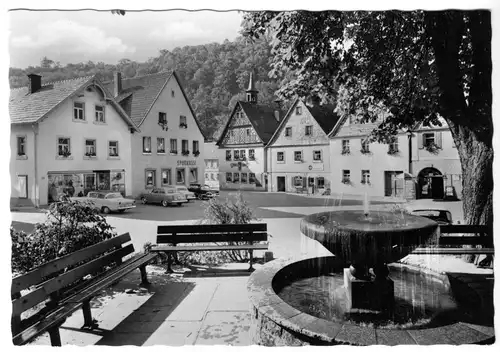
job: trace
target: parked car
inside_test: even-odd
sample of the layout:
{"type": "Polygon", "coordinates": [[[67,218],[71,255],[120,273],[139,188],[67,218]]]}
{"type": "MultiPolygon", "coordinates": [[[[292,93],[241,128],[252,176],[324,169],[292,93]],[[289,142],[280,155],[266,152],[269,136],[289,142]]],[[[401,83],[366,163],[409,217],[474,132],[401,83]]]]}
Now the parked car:
{"type": "Polygon", "coordinates": [[[81,197],[74,197],[70,198],[71,200],[82,201],[90,201],[97,208],[104,213],[108,214],[113,211],[123,212],[128,209],[136,208],[135,200],[127,199],[122,196],[120,192],[98,191],[92,191],[87,194],[87,196],[81,197]]]}
{"type": "Polygon", "coordinates": [[[448,225],[453,223],[452,220],[452,215],[450,211],[442,209],[416,209],[411,211],[411,214],[428,218],[437,222],[441,225],[448,225]]]}
{"type": "Polygon", "coordinates": [[[182,204],[187,202],[186,196],[178,192],[172,187],[157,187],[145,191],[139,196],[143,204],[152,203],[159,203],[165,207],[169,205],[175,204],[182,207],[182,204]]]}
{"type": "Polygon", "coordinates": [[[174,187],[177,192],[185,195],[188,202],[197,198],[195,194],[193,192],[189,191],[187,187],[185,186],[171,186],[174,187]]]}
{"type": "Polygon", "coordinates": [[[194,183],[189,186],[188,190],[194,193],[197,198],[203,200],[209,199],[215,197],[219,195],[219,191],[210,187],[206,185],[196,184],[194,183]]]}

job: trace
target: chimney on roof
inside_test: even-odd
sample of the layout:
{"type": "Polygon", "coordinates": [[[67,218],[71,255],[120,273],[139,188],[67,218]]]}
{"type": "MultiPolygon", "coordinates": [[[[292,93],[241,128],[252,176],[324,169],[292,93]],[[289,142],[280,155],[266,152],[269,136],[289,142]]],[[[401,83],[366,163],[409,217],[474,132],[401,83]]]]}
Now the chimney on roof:
{"type": "Polygon", "coordinates": [[[41,88],[41,76],[33,73],[27,75],[29,79],[29,85],[28,83],[29,93],[31,94],[35,93],[37,91],[41,88]]]}
{"type": "Polygon", "coordinates": [[[115,72],[114,73],[114,96],[117,97],[120,93],[122,90],[122,81],[121,72],[117,71],[115,72]]]}
{"type": "Polygon", "coordinates": [[[252,104],[257,104],[257,97],[258,89],[257,91],[254,84],[253,73],[254,72],[250,72],[250,75],[248,89],[246,90],[246,94],[247,102],[254,103],[252,104]]]}
{"type": "Polygon", "coordinates": [[[278,99],[276,99],[275,101],[274,99],[275,106],[274,115],[277,121],[280,122],[280,118],[281,105],[282,101],[278,99]]]}
{"type": "Polygon", "coordinates": [[[315,95],[311,95],[308,100],[309,100],[308,103],[309,106],[317,106],[321,104],[321,98],[317,95],[313,94],[315,95]]]}

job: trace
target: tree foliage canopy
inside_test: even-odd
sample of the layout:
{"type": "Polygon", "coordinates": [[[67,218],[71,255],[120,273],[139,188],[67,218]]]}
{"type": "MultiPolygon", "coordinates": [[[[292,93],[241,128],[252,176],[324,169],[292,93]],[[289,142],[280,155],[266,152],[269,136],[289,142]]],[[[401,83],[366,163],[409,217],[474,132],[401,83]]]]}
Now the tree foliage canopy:
{"type": "Polygon", "coordinates": [[[447,10],[443,11],[394,11],[372,12],[361,11],[347,12],[332,11],[316,12],[297,11],[285,12],[254,12],[245,14],[242,33],[249,38],[272,37],[271,76],[279,76],[290,70],[296,72],[296,78],[283,84],[277,94],[286,98],[294,94],[337,95],[337,109],[343,114],[359,114],[362,122],[373,121],[382,110],[388,114],[372,134],[373,139],[386,142],[397,130],[411,129],[418,123],[439,125],[438,116],[443,117],[449,126],[462,165],[464,212],[467,222],[492,225],[493,219],[493,156],[492,137],[493,133],[492,110],[491,12],[485,10],[467,11],[447,10]]]}

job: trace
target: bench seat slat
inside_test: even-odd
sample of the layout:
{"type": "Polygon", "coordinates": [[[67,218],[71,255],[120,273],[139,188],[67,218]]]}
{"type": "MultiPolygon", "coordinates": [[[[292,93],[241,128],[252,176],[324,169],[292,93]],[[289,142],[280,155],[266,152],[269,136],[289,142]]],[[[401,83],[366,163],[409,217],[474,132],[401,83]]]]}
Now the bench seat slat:
{"type": "Polygon", "coordinates": [[[267,231],[267,224],[263,223],[256,224],[226,224],[220,225],[216,224],[196,225],[159,225],[157,230],[157,234],[170,234],[175,233],[179,234],[184,233],[210,233],[233,232],[248,232],[267,231]]]}
{"type": "Polygon", "coordinates": [[[121,245],[131,240],[129,232],[88,247],[87,247],[46,263],[25,274],[15,278],[12,280],[11,295],[33,286],[42,282],[44,278],[51,274],[55,273],[62,270],[68,266],[85,260],[92,257],[103,253],[113,248],[121,245]]]}
{"type": "Polygon", "coordinates": [[[46,300],[48,295],[72,283],[78,279],[94,272],[100,268],[113,262],[117,259],[122,258],[127,255],[134,252],[133,244],[129,244],[104,256],[98,258],[73,269],[54,278],[47,281],[41,286],[35,290],[13,301],[13,315],[18,315],[37,304],[46,300]]]}
{"type": "Polygon", "coordinates": [[[137,255],[129,259],[121,265],[109,271],[103,276],[89,286],[78,293],[60,302],[60,307],[46,316],[35,324],[29,327],[22,332],[13,337],[13,343],[16,345],[23,345],[42,334],[52,327],[56,326],[65,318],[70,315],[81,307],[84,301],[96,295],[101,290],[109,286],[120,279],[125,275],[143,265],[148,263],[158,255],[155,253],[137,255]]]}
{"type": "Polygon", "coordinates": [[[207,251],[230,250],[268,250],[268,244],[258,244],[248,245],[242,244],[244,245],[220,245],[222,246],[214,245],[190,246],[173,246],[159,245],[152,248],[151,251],[158,252],[169,252],[192,251],[207,251]]]}
{"type": "Polygon", "coordinates": [[[459,255],[464,254],[494,254],[494,248],[418,248],[413,251],[409,254],[415,254],[419,255],[430,254],[443,255],[448,254],[450,255],[455,254],[459,255]]]}
{"type": "Polygon", "coordinates": [[[440,236],[438,242],[441,245],[482,245],[492,247],[493,245],[493,239],[488,237],[466,236],[440,236]]]}
{"type": "Polygon", "coordinates": [[[491,229],[486,225],[475,225],[459,224],[461,225],[456,224],[453,224],[449,225],[440,225],[440,232],[443,233],[478,233],[485,234],[489,235],[491,233],[491,229]]]}
{"type": "Polygon", "coordinates": [[[178,243],[192,243],[215,242],[238,242],[251,241],[255,242],[267,240],[267,233],[235,233],[231,234],[215,233],[210,233],[210,234],[168,235],[157,235],[157,244],[178,243]]]}

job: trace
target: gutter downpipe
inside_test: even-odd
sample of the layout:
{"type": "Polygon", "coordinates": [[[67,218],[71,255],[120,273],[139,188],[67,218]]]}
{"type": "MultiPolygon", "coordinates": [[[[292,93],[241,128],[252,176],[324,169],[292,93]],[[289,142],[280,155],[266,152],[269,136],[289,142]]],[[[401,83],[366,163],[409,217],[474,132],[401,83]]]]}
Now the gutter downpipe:
{"type": "Polygon", "coordinates": [[[38,124],[35,123],[31,125],[34,133],[34,177],[35,183],[34,181],[35,191],[35,208],[39,208],[40,204],[39,197],[39,190],[38,169],[38,159],[37,146],[38,124]]]}

